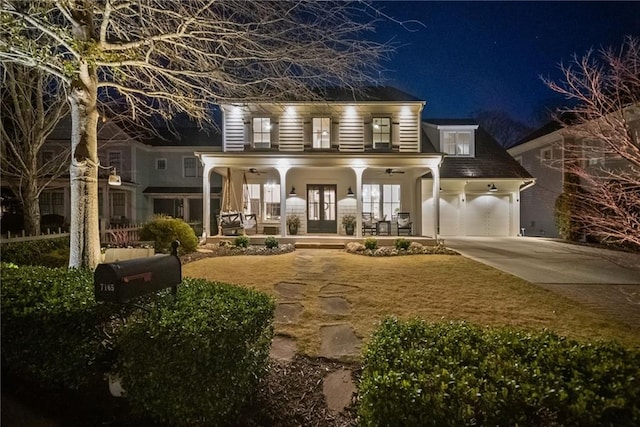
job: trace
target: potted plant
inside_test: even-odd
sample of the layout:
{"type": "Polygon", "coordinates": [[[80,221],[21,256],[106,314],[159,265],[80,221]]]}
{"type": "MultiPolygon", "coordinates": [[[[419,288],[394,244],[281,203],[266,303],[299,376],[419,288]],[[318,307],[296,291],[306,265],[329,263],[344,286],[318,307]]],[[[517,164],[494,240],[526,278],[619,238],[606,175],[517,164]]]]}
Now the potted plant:
{"type": "Polygon", "coordinates": [[[300,218],[298,215],[294,214],[289,214],[287,217],[286,222],[288,229],[288,233],[291,235],[296,235],[298,231],[298,229],[300,225],[300,218]]]}
{"type": "Polygon", "coordinates": [[[356,223],[356,219],[355,215],[349,214],[347,214],[342,217],[342,225],[343,225],[345,229],[345,233],[350,236],[354,235],[356,223]]]}

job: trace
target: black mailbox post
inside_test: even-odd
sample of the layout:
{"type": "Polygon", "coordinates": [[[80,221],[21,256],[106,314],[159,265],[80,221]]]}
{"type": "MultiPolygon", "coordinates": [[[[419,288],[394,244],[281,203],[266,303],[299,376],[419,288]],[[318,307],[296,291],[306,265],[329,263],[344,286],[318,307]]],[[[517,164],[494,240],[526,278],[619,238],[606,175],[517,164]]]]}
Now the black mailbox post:
{"type": "Polygon", "coordinates": [[[178,284],[182,281],[181,263],[177,253],[178,242],[173,242],[171,255],[158,255],[150,257],[103,264],[99,264],[94,273],[94,288],[96,301],[104,301],[121,303],[169,287],[174,287],[174,294],[178,284]]]}

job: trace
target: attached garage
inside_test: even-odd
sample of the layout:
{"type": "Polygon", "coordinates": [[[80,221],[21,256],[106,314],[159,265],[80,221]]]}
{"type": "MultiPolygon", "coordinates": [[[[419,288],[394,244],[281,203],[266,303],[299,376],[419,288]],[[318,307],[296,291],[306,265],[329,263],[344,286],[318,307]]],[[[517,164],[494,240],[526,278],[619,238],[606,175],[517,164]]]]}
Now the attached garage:
{"type": "Polygon", "coordinates": [[[510,224],[510,197],[506,195],[483,194],[474,196],[468,194],[467,199],[465,213],[465,234],[469,236],[509,236],[510,224]]]}
{"type": "Polygon", "coordinates": [[[443,236],[455,236],[460,235],[459,223],[460,201],[458,194],[448,194],[441,193],[440,198],[440,228],[439,233],[443,236]]]}

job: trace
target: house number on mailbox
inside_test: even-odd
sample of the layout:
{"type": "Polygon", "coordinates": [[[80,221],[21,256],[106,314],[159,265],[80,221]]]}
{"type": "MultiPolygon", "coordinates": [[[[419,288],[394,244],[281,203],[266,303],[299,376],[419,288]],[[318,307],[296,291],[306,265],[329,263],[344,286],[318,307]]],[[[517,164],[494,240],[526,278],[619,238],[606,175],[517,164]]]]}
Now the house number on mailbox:
{"type": "Polygon", "coordinates": [[[101,291],[114,292],[115,290],[115,285],[113,284],[107,284],[101,283],[100,286],[101,291]]]}

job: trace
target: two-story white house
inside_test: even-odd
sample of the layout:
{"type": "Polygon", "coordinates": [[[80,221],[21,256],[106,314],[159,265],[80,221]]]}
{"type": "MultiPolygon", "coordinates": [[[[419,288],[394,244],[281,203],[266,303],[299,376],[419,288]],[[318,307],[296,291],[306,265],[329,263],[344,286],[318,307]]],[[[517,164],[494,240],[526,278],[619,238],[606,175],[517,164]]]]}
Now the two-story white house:
{"type": "Polygon", "coordinates": [[[486,235],[514,236],[519,234],[519,197],[521,189],[533,183],[532,177],[471,120],[434,120],[422,122],[421,117],[425,102],[391,87],[376,87],[357,94],[344,90],[329,91],[324,101],[276,103],[269,102],[223,105],[223,130],[222,145],[213,149],[202,148],[195,153],[203,163],[203,204],[204,232],[209,236],[218,234],[213,226],[212,183],[223,177],[232,185],[220,208],[256,214],[259,223],[278,226],[278,234],[286,235],[286,216],[294,213],[302,219],[299,234],[345,234],[340,224],[343,215],[352,214],[357,218],[356,234],[362,236],[363,216],[370,215],[380,221],[389,221],[389,230],[397,229],[397,213],[409,213],[412,223],[411,234],[423,236],[486,235]]]}
{"type": "MultiPolygon", "coordinates": [[[[398,215],[409,218],[410,225],[402,230],[408,235],[432,237],[465,236],[515,236],[520,234],[521,190],[533,184],[532,176],[471,119],[421,120],[425,102],[391,87],[375,87],[356,94],[346,90],[329,90],[324,101],[274,103],[264,102],[222,105],[222,134],[205,135],[192,129],[179,129],[180,138],[145,140],[135,139],[110,121],[101,124],[99,131],[99,155],[102,168],[99,181],[100,216],[104,224],[142,223],[156,214],[166,214],[193,222],[202,222],[205,236],[217,236],[219,214],[229,210],[255,215],[258,223],[253,233],[287,235],[286,217],[295,213],[301,220],[299,235],[346,235],[340,221],[347,214],[356,216],[356,236],[375,231],[366,226],[371,220],[385,227],[375,228],[376,234],[398,234],[398,215]],[[114,169],[121,178],[121,186],[110,186],[107,178],[114,169]]],[[[43,193],[41,204],[44,213],[57,213],[69,220],[69,176],[62,177],[43,193]]],[[[62,124],[52,136],[48,149],[69,142],[69,125],[62,124]]]]}

